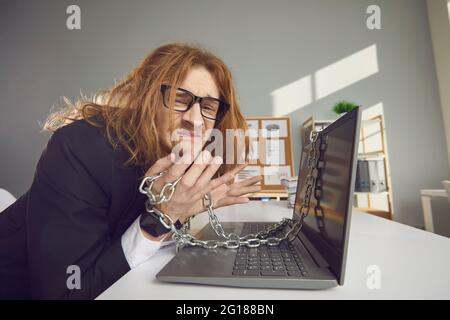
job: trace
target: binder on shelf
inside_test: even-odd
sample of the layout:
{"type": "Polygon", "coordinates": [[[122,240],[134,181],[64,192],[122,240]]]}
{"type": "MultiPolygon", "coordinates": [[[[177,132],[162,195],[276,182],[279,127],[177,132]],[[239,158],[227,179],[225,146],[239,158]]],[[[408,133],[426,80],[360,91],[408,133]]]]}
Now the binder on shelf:
{"type": "Polygon", "coordinates": [[[355,188],[355,192],[363,192],[378,193],[387,191],[386,185],[386,181],[384,160],[358,160],[356,177],[355,188]]]}
{"type": "Polygon", "coordinates": [[[369,164],[367,160],[358,160],[357,166],[356,181],[355,191],[358,192],[370,192],[370,185],[369,168],[369,164]]]}
{"type": "Polygon", "coordinates": [[[383,192],[387,191],[386,179],[385,170],[385,165],[384,160],[377,160],[377,162],[378,180],[379,185],[378,188],[378,192],[383,192]]]}
{"type": "Polygon", "coordinates": [[[378,174],[377,165],[376,161],[372,160],[369,160],[368,163],[369,174],[370,186],[370,192],[374,193],[378,193],[379,191],[379,181],[378,174]]]}

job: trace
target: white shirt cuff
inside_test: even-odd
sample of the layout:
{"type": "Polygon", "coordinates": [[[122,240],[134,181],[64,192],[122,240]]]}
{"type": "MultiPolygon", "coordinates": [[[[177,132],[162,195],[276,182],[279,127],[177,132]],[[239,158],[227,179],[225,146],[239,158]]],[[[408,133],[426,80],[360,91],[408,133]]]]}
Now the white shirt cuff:
{"type": "Polygon", "coordinates": [[[147,260],[155,254],[161,247],[174,243],[173,239],[169,241],[164,241],[164,237],[161,241],[153,241],[145,237],[141,230],[139,222],[140,215],[130,226],[121,237],[121,243],[124,254],[127,261],[131,269],[136,267],[147,260]]]}

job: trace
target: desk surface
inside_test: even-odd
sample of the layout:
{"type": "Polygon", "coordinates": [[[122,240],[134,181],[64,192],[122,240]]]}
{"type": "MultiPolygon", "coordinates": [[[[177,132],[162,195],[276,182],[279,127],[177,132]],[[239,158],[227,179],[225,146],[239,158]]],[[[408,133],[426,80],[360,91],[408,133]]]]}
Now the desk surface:
{"type": "MultiPolygon", "coordinates": [[[[318,291],[275,289],[253,289],[165,283],[156,280],[155,275],[175,255],[175,247],[171,245],[164,248],[146,262],[129,272],[98,297],[98,299],[254,299],[413,299],[450,299],[450,239],[394,222],[364,213],[354,212],[352,216],[346,275],[344,286],[318,291]],[[369,277],[368,268],[373,265],[378,266],[380,271],[380,289],[369,289],[367,285],[369,277]]],[[[251,202],[247,204],[218,209],[217,214],[222,221],[276,221],[283,217],[290,217],[293,210],[287,208],[286,201],[278,202],[251,202]]],[[[201,214],[194,219],[193,231],[197,230],[207,222],[207,214],[201,214]]]]}

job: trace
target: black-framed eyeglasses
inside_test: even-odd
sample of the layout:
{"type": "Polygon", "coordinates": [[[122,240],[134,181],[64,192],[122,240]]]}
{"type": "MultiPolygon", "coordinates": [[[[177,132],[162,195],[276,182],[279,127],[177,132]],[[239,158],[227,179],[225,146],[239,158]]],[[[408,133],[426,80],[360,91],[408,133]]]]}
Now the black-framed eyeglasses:
{"type": "MultiPolygon", "coordinates": [[[[225,115],[229,108],[229,104],[225,102],[215,98],[211,97],[199,97],[195,95],[189,91],[181,88],[176,88],[174,106],[174,110],[178,112],[187,112],[195,103],[199,103],[202,116],[210,120],[220,121],[225,115]]],[[[161,91],[163,98],[163,103],[166,108],[169,108],[170,102],[170,95],[173,88],[168,85],[161,85],[161,91]]]]}

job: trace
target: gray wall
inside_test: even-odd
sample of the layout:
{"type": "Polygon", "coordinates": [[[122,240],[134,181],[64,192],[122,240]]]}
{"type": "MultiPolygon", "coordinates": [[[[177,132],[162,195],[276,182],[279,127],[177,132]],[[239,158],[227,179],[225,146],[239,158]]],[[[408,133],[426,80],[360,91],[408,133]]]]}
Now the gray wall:
{"type": "MultiPolygon", "coordinates": [[[[248,116],[271,116],[273,110],[271,92],[376,43],[379,72],[367,78],[288,114],[294,122],[294,145],[298,145],[299,125],[309,115],[325,118],[334,116],[328,111],[332,104],[342,98],[354,100],[364,106],[369,106],[382,102],[385,111],[396,217],[398,221],[419,226],[423,225],[419,196],[419,188],[440,188],[440,181],[450,176],[430,38],[424,0],[369,1],[361,0],[337,0],[274,1],[270,0],[236,1],[209,0],[143,1],[6,1],[0,0],[0,108],[0,144],[2,152],[0,174],[0,185],[18,196],[25,192],[31,183],[36,163],[49,135],[40,132],[38,121],[43,121],[52,105],[58,102],[61,96],[76,97],[80,92],[89,93],[108,86],[125,74],[151,49],[170,41],[196,41],[214,50],[228,63],[234,73],[244,114],[248,116]],[[71,3],[80,4],[82,12],[82,31],[70,31],[65,28],[66,8],[71,3]],[[371,31],[366,28],[366,7],[374,3],[380,5],[382,10],[382,30],[371,31]]],[[[295,162],[299,162],[297,148],[295,162]]],[[[450,234],[450,222],[446,228],[450,234]]]]}

